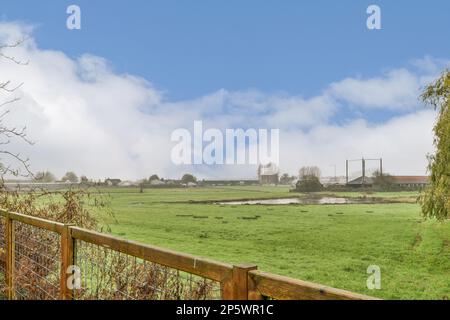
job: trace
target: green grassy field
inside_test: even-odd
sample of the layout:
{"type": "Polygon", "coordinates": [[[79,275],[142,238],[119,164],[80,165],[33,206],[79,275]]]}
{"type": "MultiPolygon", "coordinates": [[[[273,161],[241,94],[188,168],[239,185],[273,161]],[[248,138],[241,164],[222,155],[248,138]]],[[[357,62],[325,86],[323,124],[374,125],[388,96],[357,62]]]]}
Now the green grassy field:
{"type": "MultiPolygon", "coordinates": [[[[450,296],[450,224],[421,220],[419,205],[408,203],[357,205],[326,205],[318,206],[287,205],[279,206],[245,205],[239,206],[193,203],[187,202],[196,201],[242,199],[256,199],[299,196],[288,192],[288,188],[278,187],[222,187],[224,188],[146,190],[142,194],[136,189],[109,189],[114,218],[100,213],[102,223],[109,226],[113,234],[138,241],[231,263],[251,262],[257,264],[261,270],[289,276],[383,298],[400,299],[442,299],[450,296]],[[382,269],[382,290],[367,290],[366,285],[367,275],[366,271],[369,265],[377,265],[382,269]]],[[[418,194],[410,193],[384,193],[367,195],[392,199],[415,199],[418,194]]],[[[363,196],[356,192],[344,196],[363,196]]]]}

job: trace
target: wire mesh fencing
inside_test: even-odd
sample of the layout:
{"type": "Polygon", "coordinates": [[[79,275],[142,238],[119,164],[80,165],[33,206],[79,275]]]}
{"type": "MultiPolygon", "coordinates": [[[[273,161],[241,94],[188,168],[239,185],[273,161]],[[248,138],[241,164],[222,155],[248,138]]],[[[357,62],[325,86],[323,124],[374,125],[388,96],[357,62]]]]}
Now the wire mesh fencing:
{"type": "Polygon", "coordinates": [[[60,263],[61,259],[60,246],[60,235],[56,233],[19,222],[14,220],[14,290],[15,298],[19,300],[54,300],[59,299],[60,287],[60,263]]]}
{"type": "Polygon", "coordinates": [[[5,218],[0,216],[0,300],[2,300],[6,299],[6,265],[6,247],[5,232],[6,234],[5,225],[5,218]]]}
{"type": "Polygon", "coordinates": [[[322,286],[271,274],[253,271],[257,267],[253,265],[231,265],[169,250],[141,244],[83,229],[43,219],[0,210],[0,299],[39,300],[73,299],[94,300],[188,300],[239,299],[244,300],[268,297],[279,299],[361,299],[365,300],[373,298],[322,286]],[[5,281],[7,272],[11,276],[5,281]],[[249,284],[249,275],[253,279],[249,284]]]}
{"type": "Polygon", "coordinates": [[[80,287],[74,290],[74,299],[101,300],[204,300],[221,299],[220,283],[201,277],[137,258],[133,256],[79,240],[76,240],[75,246],[76,250],[75,264],[79,269],[81,282],[80,287]]]}

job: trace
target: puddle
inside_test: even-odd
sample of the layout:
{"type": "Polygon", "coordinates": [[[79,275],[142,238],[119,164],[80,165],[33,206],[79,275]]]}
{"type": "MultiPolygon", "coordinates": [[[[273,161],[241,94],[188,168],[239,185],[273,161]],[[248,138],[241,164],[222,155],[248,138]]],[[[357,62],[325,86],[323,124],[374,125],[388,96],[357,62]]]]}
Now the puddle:
{"type": "Polygon", "coordinates": [[[216,203],[222,205],[288,205],[292,204],[311,205],[322,205],[345,204],[364,204],[366,203],[370,204],[378,202],[373,198],[357,198],[323,197],[318,198],[287,198],[275,199],[253,200],[238,201],[220,202],[216,203]]]}

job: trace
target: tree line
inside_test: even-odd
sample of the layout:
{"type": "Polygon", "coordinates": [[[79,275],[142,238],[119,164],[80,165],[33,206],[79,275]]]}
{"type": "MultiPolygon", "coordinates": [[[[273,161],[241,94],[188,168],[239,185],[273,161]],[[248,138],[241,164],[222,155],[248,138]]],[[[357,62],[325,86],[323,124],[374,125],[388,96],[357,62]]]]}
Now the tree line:
{"type": "Polygon", "coordinates": [[[89,180],[86,176],[82,175],[81,177],[78,177],[77,174],[72,171],[67,172],[59,181],[56,176],[56,175],[49,171],[43,171],[36,173],[34,176],[34,180],[37,182],[50,183],[60,181],[63,182],[77,183],[82,182],[80,183],[85,183],[89,182],[89,180]]]}

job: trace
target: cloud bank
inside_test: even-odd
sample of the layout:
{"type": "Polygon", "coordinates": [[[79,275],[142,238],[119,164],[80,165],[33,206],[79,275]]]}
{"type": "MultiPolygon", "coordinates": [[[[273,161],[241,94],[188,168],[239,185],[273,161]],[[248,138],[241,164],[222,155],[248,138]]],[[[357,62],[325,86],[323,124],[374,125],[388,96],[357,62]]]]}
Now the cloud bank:
{"type": "Polygon", "coordinates": [[[14,125],[27,125],[29,136],[36,142],[33,147],[13,142],[11,148],[29,156],[33,170],[49,170],[61,177],[69,169],[96,179],[115,177],[126,179],[138,179],[154,173],[167,177],[178,177],[187,170],[205,178],[252,178],[257,174],[254,166],[175,166],[170,159],[171,150],[175,144],[170,141],[171,132],[178,128],[192,129],[194,120],[203,120],[205,126],[213,128],[280,128],[280,166],[282,171],[294,174],[303,165],[319,165],[325,175],[335,174],[332,165],[337,165],[338,174],[344,174],[345,158],[384,157],[386,170],[394,174],[426,174],[426,154],[432,151],[432,129],[435,113],[419,103],[418,97],[424,86],[431,81],[448,62],[427,57],[413,61],[409,67],[390,70],[372,78],[351,77],[329,84],[319,96],[307,97],[280,92],[268,93],[252,90],[232,92],[222,89],[190,101],[170,101],[147,80],[128,74],[118,74],[103,58],[86,54],[74,60],[60,51],[40,49],[33,39],[31,27],[15,23],[1,23],[0,28],[0,43],[9,43],[24,37],[29,39],[21,46],[4,52],[30,63],[26,66],[18,66],[5,59],[0,59],[0,79],[25,84],[14,94],[22,99],[10,107],[12,113],[8,119],[14,125]],[[379,115],[375,121],[374,112],[379,115]]]}

